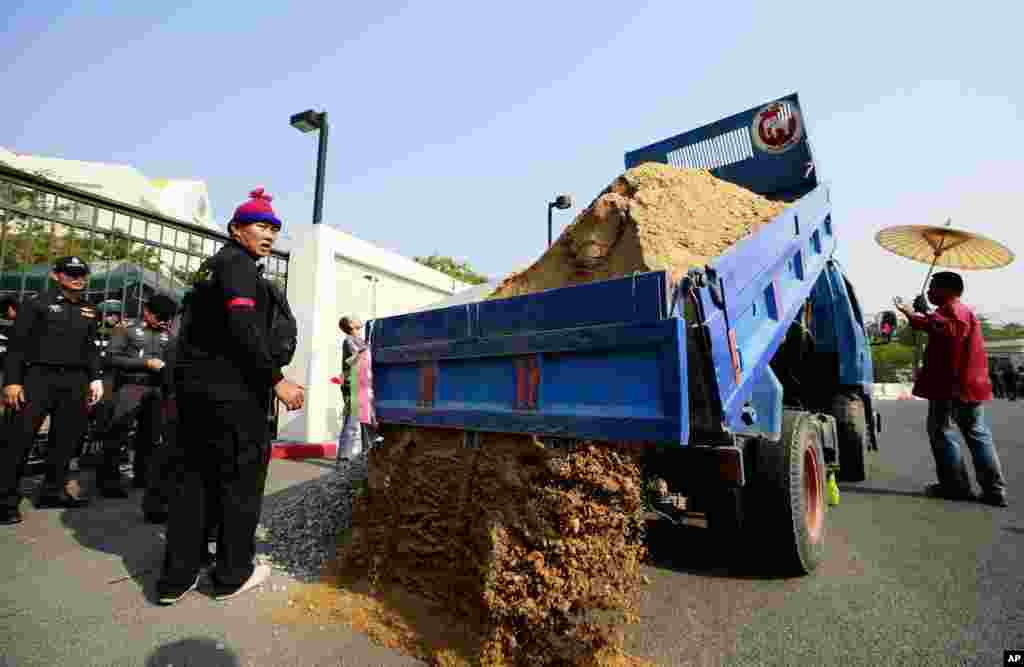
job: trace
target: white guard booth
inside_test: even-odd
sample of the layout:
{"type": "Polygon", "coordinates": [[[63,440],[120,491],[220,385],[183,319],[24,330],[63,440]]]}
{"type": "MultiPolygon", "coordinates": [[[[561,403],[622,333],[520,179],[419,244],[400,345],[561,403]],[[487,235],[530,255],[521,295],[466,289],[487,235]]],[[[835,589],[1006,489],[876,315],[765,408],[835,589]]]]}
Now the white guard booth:
{"type": "Polygon", "coordinates": [[[300,228],[291,239],[287,295],[298,324],[298,347],[291,365],[284,370],[285,376],[305,386],[305,409],[293,412],[280,409],[277,441],[318,444],[335,442],[341,427],[342,404],[340,388],[329,380],[341,372],[339,319],[343,316],[356,316],[364,321],[424,309],[470,287],[445,274],[424,266],[405,256],[379,248],[330,226],[321,224],[300,228]]]}

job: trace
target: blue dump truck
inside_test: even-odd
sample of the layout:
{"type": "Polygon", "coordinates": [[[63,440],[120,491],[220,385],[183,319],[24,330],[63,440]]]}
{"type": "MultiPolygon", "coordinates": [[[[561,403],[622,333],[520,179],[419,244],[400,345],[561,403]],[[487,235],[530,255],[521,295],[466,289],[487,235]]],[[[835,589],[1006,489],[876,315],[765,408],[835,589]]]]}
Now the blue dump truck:
{"type": "Polygon", "coordinates": [[[838,470],[840,480],[865,480],[867,451],[876,450],[881,424],[871,404],[872,360],[864,320],[852,286],[834,255],[842,224],[832,216],[829,187],[818,182],[797,95],[793,95],[625,154],[626,168],[652,161],[709,170],[717,177],[789,205],[781,214],[701,269],[672,285],[667,272],[650,272],[605,281],[379,319],[370,325],[376,407],[380,423],[463,430],[466,447],[473,447],[478,432],[532,434],[548,445],[581,440],[642,444],[644,469],[665,481],[673,495],[686,497],[686,511],[704,513],[710,535],[727,547],[726,557],[769,559],[782,570],[802,575],[813,571],[823,557],[828,472],[838,470]]]}

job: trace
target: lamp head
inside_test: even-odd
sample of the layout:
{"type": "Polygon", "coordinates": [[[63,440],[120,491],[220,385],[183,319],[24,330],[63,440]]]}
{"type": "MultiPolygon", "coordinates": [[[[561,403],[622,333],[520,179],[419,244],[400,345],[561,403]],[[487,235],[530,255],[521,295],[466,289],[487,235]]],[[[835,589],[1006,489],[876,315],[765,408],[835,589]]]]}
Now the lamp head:
{"type": "Polygon", "coordinates": [[[561,194],[556,197],[554,202],[550,203],[552,207],[562,210],[570,208],[572,205],[572,199],[571,195],[565,194],[561,194]]]}
{"type": "Polygon", "coordinates": [[[322,114],[316,112],[312,110],[308,110],[291,116],[290,124],[303,133],[307,133],[320,128],[322,114]]]}

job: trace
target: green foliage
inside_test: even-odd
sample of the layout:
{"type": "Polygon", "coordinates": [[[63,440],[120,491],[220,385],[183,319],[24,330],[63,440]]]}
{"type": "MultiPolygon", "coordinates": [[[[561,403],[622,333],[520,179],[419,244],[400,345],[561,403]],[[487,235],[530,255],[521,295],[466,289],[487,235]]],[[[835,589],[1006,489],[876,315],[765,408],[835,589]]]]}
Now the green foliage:
{"type": "Polygon", "coordinates": [[[421,264],[442,272],[462,282],[473,285],[485,283],[488,281],[487,277],[477,273],[469,266],[468,262],[457,263],[453,258],[446,256],[441,256],[435,253],[427,257],[415,257],[414,260],[421,264]]]}
{"type": "Polygon", "coordinates": [[[978,316],[981,323],[984,337],[987,341],[1017,339],[1024,338],[1024,325],[1016,322],[1008,323],[1000,327],[993,326],[986,316],[978,316]]]}
{"type": "Polygon", "coordinates": [[[894,337],[893,342],[872,347],[873,366],[876,382],[899,382],[904,381],[911,370],[913,362],[913,350],[911,346],[898,342],[894,337]]]}
{"type": "Polygon", "coordinates": [[[18,272],[34,265],[47,264],[62,256],[77,255],[88,263],[128,261],[156,271],[161,265],[158,251],[123,236],[112,233],[102,237],[91,238],[75,228],[65,227],[60,235],[51,233],[50,223],[42,220],[0,212],[0,220],[8,225],[4,241],[5,249],[3,263],[3,272],[18,272]]]}

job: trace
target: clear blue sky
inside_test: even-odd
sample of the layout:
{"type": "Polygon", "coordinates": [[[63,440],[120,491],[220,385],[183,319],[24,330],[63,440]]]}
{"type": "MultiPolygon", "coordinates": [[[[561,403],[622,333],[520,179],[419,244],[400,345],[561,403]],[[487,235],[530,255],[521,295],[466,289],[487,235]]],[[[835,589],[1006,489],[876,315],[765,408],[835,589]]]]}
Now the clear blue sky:
{"type": "MultiPolygon", "coordinates": [[[[288,125],[289,114],[311,107],[330,111],[331,127],[324,220],[358,237],[410,256],[439,252],[460,258],[496,278],[537,258],[546,244],[546,202],[564,190],[584,206],[623,169],[623,152],[794,91],[800,93],[821,176],[833,184],[834,218],[841,229],[845,262],[869,312],[920,288],[926,267],[886,254],[872,242],[876,230],[894,224],[941,224],[946,218],[1024,251],[1021,182],[1024,177],[1024,126],[1020,47],[1024,3],[1007,1],[959,3],[880,2],[558,3],[268,3],[234,2],[176,3],[7,1],[0,10],[0,145],[22,153],[134,165],[148,176],[207,180],[217,218],[223,222],[254,186],[265,184],[288,228],[310,225],[316,135],[301,135],[288,125]]],[[[1024,260],[1000,271],[968,273],[967,301],[985,311],[1024,314],[1024,260]]],[[[559,229],[572,218],[555,212],[559,229]]]]}

